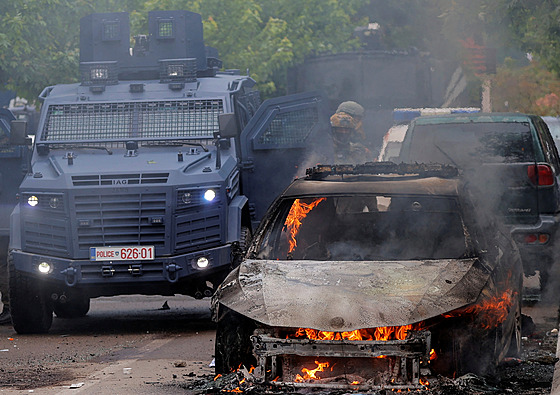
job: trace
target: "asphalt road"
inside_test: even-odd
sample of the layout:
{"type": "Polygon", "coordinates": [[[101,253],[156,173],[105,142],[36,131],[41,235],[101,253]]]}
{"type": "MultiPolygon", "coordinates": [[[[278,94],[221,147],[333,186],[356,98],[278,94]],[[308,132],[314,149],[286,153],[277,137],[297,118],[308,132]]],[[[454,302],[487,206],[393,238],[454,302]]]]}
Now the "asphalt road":
{"type": "MultiPolygon", "coordinates": [[[[116,395],[123,394],[189,394],[189,383],[205,381],[212,382],[215,370],[209,366],[213,358],[215,329],[210,317],[209,300],[196,300],[189,297],[134,296],[93,299],[89,316],[78,319],[59,319],[55,317],[51,331],[45,335],[17,335],[11,326],[0,326],[0,394],[27,394],[32,393],[49,395],[84,394],[116,395]]],[[[531,315],[540,333],[545,333],[557,327],[557,305],[551,304],[525,308],[524,313],[531,315]]],[[[521,391],[514,394],[535,394],[550,393],[542,388],[542,382],[536,391],[521,391]]],[[[541,336],[529,341],[534,346],[541,347],[541,336]]],[[[552,381],[550,375],[544,371],[543,379],[552,381]]],[[[529,382],[538,378],[532,373],[529,382]]]]}
{"type": "Polygon", "coordinates": [[[213,368],[209,367],[213,357],[215,329],[210,317],[209,300],[197,300],[184,296],[166,297],[136,295],[94,299],[89,313],[86,317],[78,319],[59,319],[55,317],[51,331],[46,335],[17,335],[11,326],[0,326],[0,394],[21,394],[25,393],[52,394],[166,394],[185,393],[177,386],[186,380],[213,375],[213,368]],[[169,309],[163,307],[166,301],[169,309]]]}

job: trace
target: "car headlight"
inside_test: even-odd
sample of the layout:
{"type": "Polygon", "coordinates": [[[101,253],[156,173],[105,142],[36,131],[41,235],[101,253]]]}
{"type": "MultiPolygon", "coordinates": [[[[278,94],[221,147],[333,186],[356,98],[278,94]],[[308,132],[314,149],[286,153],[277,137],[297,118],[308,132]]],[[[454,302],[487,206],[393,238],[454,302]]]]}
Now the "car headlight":
{"type": "Polygon", "coordinates": [[[190,204],[192,201],[192,194],[189,192],[184,192],[181,196],[181,198],[182,202],[186,204],[190,204]]]}
{"type": "Polygon", "coordinates": [[[34,195],[32,195],[28,197],[27,202],[31,207],[34,207],[38,205],[39,201],[38,197],[34,195]]]}
{"type": "Polygon", "coordinates": [[[197,266],[202,269],[207,268],[209,264],[209,262],[208,258],[204,257],[199,257],[196,262],[197,266]]]}
{"type": "Polygon", "coordinates": [[[52,266],[47,262],[41,262],[40,264],[39,262],[38,268],[39,272],[43,274],[49,274],[52,270],[52,266]]]}
{"type": "Polygon", "coordinates": [[[210,189],[205,191],[203,196],[206,201],[211,202],[216,198],[216,193],[214,190],[210,189]]]}
{"type": "Polygon", "coordinates": [[[60,204],[60,199],[57,197],[51,197],[49,200],[49,206],[54,209],[58,208],[60,204]]]}

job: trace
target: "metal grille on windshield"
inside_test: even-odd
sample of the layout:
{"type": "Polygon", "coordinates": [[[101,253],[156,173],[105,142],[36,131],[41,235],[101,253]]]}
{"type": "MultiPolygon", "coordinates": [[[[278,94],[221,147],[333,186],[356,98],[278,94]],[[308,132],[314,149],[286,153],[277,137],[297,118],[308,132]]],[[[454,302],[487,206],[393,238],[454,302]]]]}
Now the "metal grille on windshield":
{"type": "Polygon", "coordinates": [[[48,143],[57,143],[101,141],[114,141],[130,139],[170,139],[213,138],[213,133],[218,131],[218,115],[223,112],[223,101],[218,98],[208,100],[200,100],[145,102],[100,103],[69,104],[53,105],[49,106],[46,121],[43,128],[40,141],[48,143]]]}

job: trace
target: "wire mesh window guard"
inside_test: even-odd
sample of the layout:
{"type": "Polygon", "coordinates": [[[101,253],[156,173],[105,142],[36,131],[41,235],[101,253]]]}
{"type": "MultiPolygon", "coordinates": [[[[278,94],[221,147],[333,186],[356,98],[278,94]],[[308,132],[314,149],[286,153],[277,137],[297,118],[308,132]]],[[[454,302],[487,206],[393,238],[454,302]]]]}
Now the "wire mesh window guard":
{"type": "Polygon", "coordinates": [[[221,99],[204,100],[165,101],[151,102],[95,103],[50,105],[48,111],[46,121],[43,128],[40,142],[60,142],[117,141],[131,139],[151,139],[166,138],[179,139],[212,138],[214,132],[218,131],[218,114],[223,113],[223,103],[221,99]]]}

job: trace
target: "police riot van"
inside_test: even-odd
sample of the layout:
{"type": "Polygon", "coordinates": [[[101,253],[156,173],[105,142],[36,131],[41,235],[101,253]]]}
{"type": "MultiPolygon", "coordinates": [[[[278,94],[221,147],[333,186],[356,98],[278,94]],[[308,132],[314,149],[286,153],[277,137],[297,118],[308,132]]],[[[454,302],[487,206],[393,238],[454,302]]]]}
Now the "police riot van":
{"type": "Polygon", "coordinates": [[[14,328],[19,333],[40,333],[49,331],[54,316],[71,318],[86,315],[91,298],[127,294],[165,295],[184,294],[199,298],[210,296],[234,265],[232,252],[244,248],[253,230],[272,201],[291,181],[318,138],[318,134],[328,117],[323,114],[323,100],[318,93],[303,93],[261,101],[254,80],[236,70],[223,70],[215,49],[204,46],[201,15],[186,11],[151,11],[148,20],[149,34],[136,36],[131,50],[128,13],[93,14],[82,18],[80,28],[80,65],[81,83],[51,86],[44,89],[40,96],[43,102],[28,174],[20,185],[19,202],[11,217],[9,266],[11,310],[14,328]]]}

